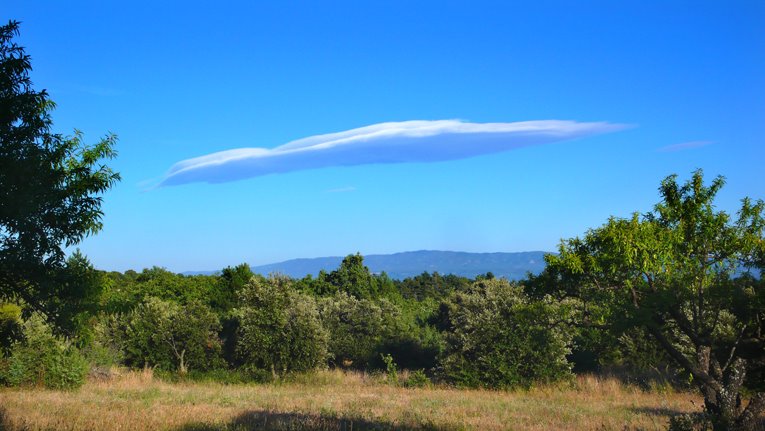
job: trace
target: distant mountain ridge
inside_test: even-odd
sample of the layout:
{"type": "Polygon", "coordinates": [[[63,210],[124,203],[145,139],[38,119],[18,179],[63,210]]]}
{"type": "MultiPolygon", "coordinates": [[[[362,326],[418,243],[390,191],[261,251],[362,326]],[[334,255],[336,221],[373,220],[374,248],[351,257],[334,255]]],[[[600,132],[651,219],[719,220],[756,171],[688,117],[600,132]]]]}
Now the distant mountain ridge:
{"type": "MultiPolygon", "coordinates": [[[[387,273],[392,279],[402,279],[415,276],[425,272],[437,272],[441,274],[453,274],[471,278],[491,271],[496,277],[506,277],[513,280],[524,278],[528,272],[539,273],[544,269],[545,264],[543,251],[479,253],[421,250],[388,254],[364,255],[364,264],[374,273],[387,273]]],[[[308,274],[316,276],[322,269],[329,272],[337,268],[343,260],[341,255],[331,257],[307,258],[293,259],[282,262],[251,267],[253,271],[265,275],[276,272],[300,279],[308,274]]]]}

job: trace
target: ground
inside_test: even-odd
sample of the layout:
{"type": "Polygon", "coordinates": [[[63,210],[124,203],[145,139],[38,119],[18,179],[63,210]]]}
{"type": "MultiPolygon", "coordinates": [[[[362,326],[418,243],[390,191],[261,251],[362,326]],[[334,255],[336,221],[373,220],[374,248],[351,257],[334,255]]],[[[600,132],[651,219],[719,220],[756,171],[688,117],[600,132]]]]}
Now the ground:
{"type": "Polygon", "coordinates": [[[128,372],[104,381],[91,381],[76,391],[54,391],[35,388],[0,388],[0,430],[167,430],[190,431],[235,430],[362,430],[370,429],[427,430],[539,430],[560,429],[583,430],[666,429],[670,415],[699,410],[700,398],[694,394],[658,388],[647,390],[624,384],[615,379],[592,376],[580,376],[568,383],[515,391],[466,390],[443,387],[410,389],[386,384],[382,378],[358,373],[327,371],[295,377],[283,383],[228,385],[206,382],[169,383],[155,377],[149,372],[128,372]]]}

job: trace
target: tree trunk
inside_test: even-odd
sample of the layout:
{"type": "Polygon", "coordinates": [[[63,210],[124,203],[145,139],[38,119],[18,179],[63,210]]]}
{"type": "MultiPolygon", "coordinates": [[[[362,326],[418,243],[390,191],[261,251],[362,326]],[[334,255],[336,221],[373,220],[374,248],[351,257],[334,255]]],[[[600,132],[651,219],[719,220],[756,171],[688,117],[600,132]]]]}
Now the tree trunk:
{"type": "Polygon", "coordinates": [[[746,409],[740,414],[735,423],[733,429],[737,431],[751,430],[755,428],[756,422],[765,409],[765,393],[760,392],[755,394],[751,399],[746,409]]]}
{"type": "Polygon", "coordinates": [[[758,415],[765,407],[765,398],[759,394],[752,399],[746,409],[742,408],[741,388],[746,374],[746,361],[740,358],[736,358],[723,373],[715,358],[710,356],[707,349],[705,354],[702,350],[699,356],[701,368],[708,368],[710,375],[720,382],[720,390],[715,390],[704,384],[702,389],[705,399],[705,409],[709,415],[715,431],[747,430],[751,429],[758,415]],[[707,358],[705,362],[701,360],[707,358]]]}
{"type": "Polygon", "coordinates": [[[184,358],[185,356],[185,349],[181,351],[179,358],[179,372],[182,376],[183,375],[187,374],[187,369],[184,358]]]}

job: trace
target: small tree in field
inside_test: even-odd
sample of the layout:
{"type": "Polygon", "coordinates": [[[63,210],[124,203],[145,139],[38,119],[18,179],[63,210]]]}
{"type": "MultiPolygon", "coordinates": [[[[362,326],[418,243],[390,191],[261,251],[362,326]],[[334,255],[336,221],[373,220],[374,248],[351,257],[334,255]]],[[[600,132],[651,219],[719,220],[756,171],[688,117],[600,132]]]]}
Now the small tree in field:
{"type": "Polygon", "coordinates": [[[649,213],[625,219],[612,218],[602,227],[588,231],[584,237],[562,241],[559,255],[548,255],[546,271],[571,293],[587,302],[609,303],[612,325],[641,328],[653,337],[670,358],[688,373],[704,395],[706,411],[716,430],[749,430],[765,408],[765,394],[762,382],[755,377],[765,362],[765,286],[762,281],[745,273],[750,267],[763,274],[765,253],[763,202],[744,199],[736,218],[714,208],[714,198],[725,182],[719,177],[705,186],[702,171],[696,171],[687,183],[679,186],[674,175],[661,182],[662,201],[649,213]],[[751,390],[748,403],[743,402],[743,391],[746,386],[751,390]]]}

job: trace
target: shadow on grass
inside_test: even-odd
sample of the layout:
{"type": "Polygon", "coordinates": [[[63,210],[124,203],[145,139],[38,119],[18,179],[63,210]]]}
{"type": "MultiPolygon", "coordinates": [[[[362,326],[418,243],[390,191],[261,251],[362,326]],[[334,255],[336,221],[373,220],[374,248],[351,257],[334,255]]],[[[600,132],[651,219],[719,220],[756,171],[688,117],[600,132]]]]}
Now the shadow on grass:
{"type": "Polygon", "coordinates": [[[644,414],[655,416],[672,417],[686,413],[686,412],[681,410],[663,407],[633,407],[629,410],[635,413],[644,414]]]}
{"type": "Polygon", "coordinates": [[[361,418],[341,417],[326,415],[295,413],[285,413],[259,410],[257,411],[249,411],[241,414],[228,423],[220,424],[190,423],[176,429],[176,431],[249,431],[253,430],[274,431],[344,431],[365,430],[386,431],[390,430],[405,431],[437,431],[454,429],[427,424],[396,424],[382,420],[369,420],[361,418]]]}
{"type": "MultiPolygon", "coordinates": [[[[629,410],[636,413],[647,414],[653,416],[666,417],[667,419],[679,416],[688,413],[692,416],[702,415],[701,411],[684,412],[680,410],[662,407],[634,407],[629,410]]],[[[759,420],[755,422],[754,427],[751,431],[765,431],[765,416],[759,418],[759,420]]]]}
{"type": "Polygon", "coordinates": [[[5,408],[1,406],[0,407],[0,431],[8,431],[12,430],[12,428],[9,416],[5,408]]]}

